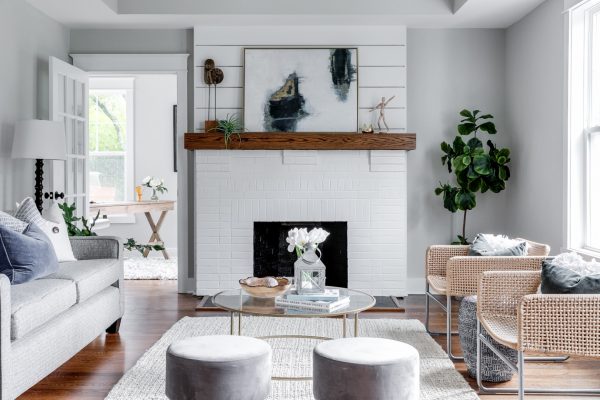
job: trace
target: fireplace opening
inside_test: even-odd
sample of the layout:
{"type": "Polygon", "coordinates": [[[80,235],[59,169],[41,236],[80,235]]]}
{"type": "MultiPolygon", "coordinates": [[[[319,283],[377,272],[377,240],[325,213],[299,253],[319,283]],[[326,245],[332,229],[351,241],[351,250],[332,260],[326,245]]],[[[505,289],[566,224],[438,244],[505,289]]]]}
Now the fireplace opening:
{"type": "Polygon", "coordinates": [[[322,261],[326,267],[326,284],[329,286],[348,287],[348,281],[347,226],[347,222],[254,222],[254,264],[253,268],[254,276],[260,277],[271,276],[279,276],[290,277],[294,276],[294,263],[297,259],[296,253],[287,251],[288,245],[286,241],[288,231],[296,227],[310,230],[316,227],[322,228],[330,233],[326,241],[318,246],[322,253],[322,261]]]}

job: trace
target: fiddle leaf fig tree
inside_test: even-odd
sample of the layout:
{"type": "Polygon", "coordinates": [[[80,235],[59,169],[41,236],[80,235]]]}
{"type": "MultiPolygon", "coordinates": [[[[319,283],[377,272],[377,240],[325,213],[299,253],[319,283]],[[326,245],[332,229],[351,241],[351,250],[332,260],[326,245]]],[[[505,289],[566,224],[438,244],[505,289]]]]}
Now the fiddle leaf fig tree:
{"type": "Polygon", "coordinates": [[[506,148],[498,149],[490,139],[486,140],[486,149],[480,137],[484,134],[495,135],[497,131],[491,114],[481,114],[479,110],[470,111],[465,109],[459,113],[463,118],[457,128],[458,134],[452,143],[442,142],[441,149],[443,154],[441,158],[442,163],[455,178],[455,183],[440,184],[435,190],[436,195],[442,195],[444,208],[453,213],[463,211],[462,235],[458,235],[458,240],[455,244],[469,244],[466,234],[466,222],[467,212],[476,207],[476,194],[488,192],[498,193],[505,189],[506,182],[510,177],[509,163],[510,150],[506,148]]]}

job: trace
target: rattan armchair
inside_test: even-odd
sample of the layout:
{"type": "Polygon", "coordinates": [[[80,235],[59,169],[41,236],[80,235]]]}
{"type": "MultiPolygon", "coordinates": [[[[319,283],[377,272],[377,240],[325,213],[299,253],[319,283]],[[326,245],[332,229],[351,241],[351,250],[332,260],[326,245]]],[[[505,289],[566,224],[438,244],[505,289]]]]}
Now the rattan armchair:
{"type": "Polygon", "coordinates": [[[447,338],[447,353],[452,360],[460,360],[464,358],[456,356],[452,353],[452,346],[451,335],[457,333],[451,331],[452,323],[452,296],[467,296],[476,294],[479,276],[483,271],[506,270],[540,270],[542,262],[548,255],[550,251],[550,246],[526,240],[528,244],[528,256],[492,257],[487,256],[479,257],[468,256],[469,246],[461,245],[434,245],[429,247],[426,254],[426,310],[425,323],[428,333],[433,335],[446,334],[447,338]],[[430,311],[430,302],[431,298],[446,312],[446,332],[432,332],[429,327],[430,311]],[[446,296],[446,304],[443,303],[434,296],[437,295],[446,296]]]}
{"type": "Polygon", "coordinates": [[[481,393],[519,393],[519,399],[523,399],[525,393],[555,394],[600,394],[600,389],[551,389],[547,388],[525,389],[523,380],[524,364],[524,352],[572,355],[600,358],[600,295],[558,295],[536,294],[541,278],[540,271],[489,271],[480,276],[478,292],[477,378],[481,393]],[[491,389],[482,385],[480,371],[482,343],[493,351],[518,374],[519,384],[518,389],[491,389]],[[518,351],[518,361],[516,365],[505,358],[481,333],[482,326],[489,335],[501,344],[518,351]]]}

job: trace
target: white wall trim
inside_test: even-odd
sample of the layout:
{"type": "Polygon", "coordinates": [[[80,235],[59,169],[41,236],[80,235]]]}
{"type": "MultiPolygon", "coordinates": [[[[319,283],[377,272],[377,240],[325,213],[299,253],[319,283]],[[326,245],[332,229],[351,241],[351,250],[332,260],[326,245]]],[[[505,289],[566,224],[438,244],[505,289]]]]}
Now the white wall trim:
{"type": "Polygon", "coordinates": [[[187,60],[190,54],[70,54],[73,60],[73,64],[79,68],[97,73],[106,72],[132,72],[159,73],[185,71],[187,72],[187,60]]]}
{"type": "Polygon", "coordinates": [[[188,86],[187,65],[189,54],[71,54],[75,66],[94,74],[109,73],[107,74],[173,73],[177,75],[177,101],[178,105],[177,130],[177,164],[178,174],[177,213],[178,217],[177,224],[177,249],[187,249],[178,253],[178,292],[183,293],[194,292],[196,287],[195,270],[195,260],[193,256],[193,246],[188,245],[189,237],[189,224],[193,224],[189,217],[190,213],[188,174],[194,174],[189,168],[189,152],[184,150],[184,133],[188,131],[188,86]]]}

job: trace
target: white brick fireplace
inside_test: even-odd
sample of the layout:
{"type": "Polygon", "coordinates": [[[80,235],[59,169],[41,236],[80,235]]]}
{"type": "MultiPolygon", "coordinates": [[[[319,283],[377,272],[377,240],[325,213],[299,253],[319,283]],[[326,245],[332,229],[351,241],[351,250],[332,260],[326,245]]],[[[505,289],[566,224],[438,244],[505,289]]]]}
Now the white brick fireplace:
{"type": "Polygon", "coordinates": [[[255,221],[348,221],[348,286],[352,288],[364,290],[374,295],[406,296],[407,212],[406,151],[310,151],[270,150],[260,151],[238,150],[195,150],[196,172],[196,274],[198,295],[209,295],[224,289],[239,287],[238,280],[253,274],[253,225],[255,221]]]}

